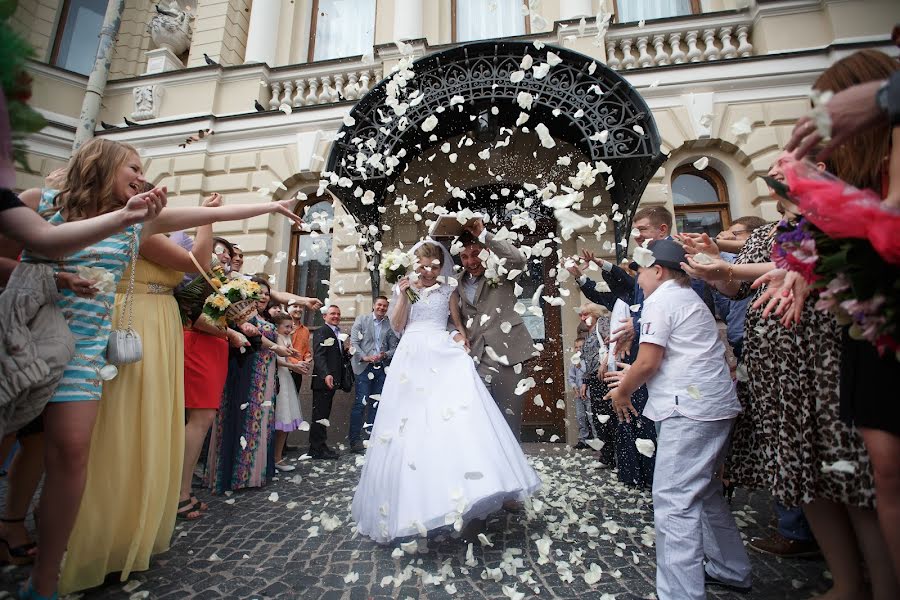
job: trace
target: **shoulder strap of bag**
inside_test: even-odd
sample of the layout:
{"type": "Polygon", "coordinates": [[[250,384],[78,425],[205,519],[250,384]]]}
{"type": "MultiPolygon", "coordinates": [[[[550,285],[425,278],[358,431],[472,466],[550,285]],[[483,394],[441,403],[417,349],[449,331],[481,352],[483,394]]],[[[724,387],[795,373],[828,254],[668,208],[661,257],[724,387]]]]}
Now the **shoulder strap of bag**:
{"type": "Polygon", "coordinates": [[[136,264],[138,252],[137,233],[137,228],[132,226],[130,246],[131,253],[129,281],[126,292],[125,303],[119,322],[120,328],[123,329],[132,330],[133,326],[133,298],[136,264]],[[127,327],[123,327],[123,321],[127,311],[128,317],[127,327]]]}
{"type": "Polygon", "coordinates": [[[190,250],[188,253],[191,260],[197,269],[197,271],[209,284],[215,290],[216,288],[211,279],[207,274],[205,270],[200,265],[196,258],[190,250]]]}

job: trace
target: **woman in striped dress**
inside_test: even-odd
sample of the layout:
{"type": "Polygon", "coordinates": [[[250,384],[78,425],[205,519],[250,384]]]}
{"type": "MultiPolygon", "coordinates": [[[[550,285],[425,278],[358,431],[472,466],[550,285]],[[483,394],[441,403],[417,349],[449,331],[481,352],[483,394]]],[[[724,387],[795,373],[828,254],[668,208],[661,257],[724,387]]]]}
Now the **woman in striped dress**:
{"type": "MultiPolygon", "coordinates": [[[[60,566],[84,491],[88,454],[104,378],[112,379],[118,371],[104,360],[107,342],[112,327],[111,318],[115,288],[130,261],[133,244],[143,236],[190,228],[218,221],[243,219],[262,214],[277,212],[299,221],[290,209],[291,200],[269,203],[212,208],[199,207],[163,209],[156,219],[143,225],[136,225],[61,260],[51,261],[29,252],[23,255],[23,262],[55,262],[58,271],[78,273],[81,266],[102,269],[91,276],[94,281],[61,292],[59,304],[76,339],[76,353],[65,370],[62,380],[44,412],[46,477],[41,498],[39,532],[40,545],[31,578],[19,595],[24,598],[55,598],[60,566]]],[[[146,182],[138,152],[131,146],[102,138],[95,138],[80,148],[69,164],[63,190],[28,190],[21,195],[24,203],[29,204],[40,198],[39,211],[53,224],[78,221],[119,209],[134,195],[165,201],[167,190],[162,186],[139,194],[146,182]]]]}

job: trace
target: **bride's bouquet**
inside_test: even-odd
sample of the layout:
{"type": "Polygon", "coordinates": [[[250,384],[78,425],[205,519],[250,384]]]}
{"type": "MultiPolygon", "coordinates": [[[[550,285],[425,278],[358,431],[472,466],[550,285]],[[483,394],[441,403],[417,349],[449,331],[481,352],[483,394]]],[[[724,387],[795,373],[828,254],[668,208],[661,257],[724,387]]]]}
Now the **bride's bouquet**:
{"type": "MultiPolygon", "coordinates": [[[[413,264],[413,258],[410,254],[399,249],[395,249],[383,255],[379,267],[383,279],[392,285],[396,285],[403,277],[407,276],[413,264]]],[[[414,303],[418,301],[418,296],[414,290],[410,287],[405,292],[410,303],[414,303]]]]}

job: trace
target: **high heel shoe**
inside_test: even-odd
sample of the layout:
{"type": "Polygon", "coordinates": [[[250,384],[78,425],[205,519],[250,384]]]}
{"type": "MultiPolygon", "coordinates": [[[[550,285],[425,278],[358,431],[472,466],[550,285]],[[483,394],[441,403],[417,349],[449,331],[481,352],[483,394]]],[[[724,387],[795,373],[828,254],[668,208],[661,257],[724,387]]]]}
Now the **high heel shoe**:
{"type": "Polygon", "coordinates": [[[42,596],[36,591],[30,578],[27,582],[17,590],[17,596],[18,600],[58,600],[58,593],[54,592],[49,596],[42,596]]]}

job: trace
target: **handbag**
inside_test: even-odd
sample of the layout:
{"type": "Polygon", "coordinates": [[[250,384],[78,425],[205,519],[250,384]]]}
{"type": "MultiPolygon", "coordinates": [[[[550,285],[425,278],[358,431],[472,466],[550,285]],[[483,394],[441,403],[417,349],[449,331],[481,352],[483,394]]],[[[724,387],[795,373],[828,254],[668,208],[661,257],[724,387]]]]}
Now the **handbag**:
{"type": "Polygon", "coordinates": [[[342,368],[340,389],[345,392],[350,392],[352,388],[355,377],[350,359],[344,355],[342,355],[342,368]]]}
{"type": "Polygon", "coordinates": [[[142,360],[142,341],[140,336],[133,328],[133,299],[135,272],[138,249],[136,228],[132,227],[130,271],[130,275],[122,313],[119,320],[119,328],[111,331],[108,342],[106,354],[108,363],[115,365],[122,365],[134,363],[142,360]],[[127,311],[127,326],[122,326],[127,311]]]}

